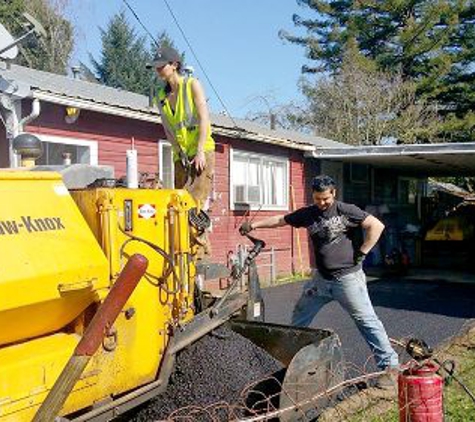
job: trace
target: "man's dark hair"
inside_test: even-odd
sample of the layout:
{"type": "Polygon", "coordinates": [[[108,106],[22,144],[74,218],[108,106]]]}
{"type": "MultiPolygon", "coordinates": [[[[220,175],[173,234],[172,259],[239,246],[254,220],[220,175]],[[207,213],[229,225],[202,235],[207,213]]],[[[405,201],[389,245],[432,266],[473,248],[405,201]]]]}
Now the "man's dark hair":
{"type": "Polygon", "coordinates": [[[315,176],[312,182],[312,190],[318,192],[323,192],[328,190],[332,190],[336,188],[336,185],[334,181],[330,176],[324,175],[315,176]]]}

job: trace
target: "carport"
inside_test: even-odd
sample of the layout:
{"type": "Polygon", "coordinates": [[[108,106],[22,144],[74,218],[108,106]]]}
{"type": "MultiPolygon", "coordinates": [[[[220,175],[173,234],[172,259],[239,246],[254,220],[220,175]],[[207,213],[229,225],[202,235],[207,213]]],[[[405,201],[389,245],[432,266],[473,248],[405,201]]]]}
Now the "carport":
{"type": "Polygon", "coordinates": [[[448,238],[440,241],[425,241],[426,235],[434,227],[438,220],[445,218],[448,211],[438,199],[428,195],[428,178],[433,177],[475,177],[475,142],[468,143],[426,144],[333,147],[317,148],[306,156],[315,160],[321,173],[329,174],[335,178],[340,188],[339,199],[360,205],[379,217],[386,223],[385,237],[371,260],[374,265],[384,265],[391,254],[407,252],[413,266],[466,269],[475,270],[474,240],[472,227],[475,223],[475,206],[468,208],[470,215],[462,221],[472,232],[462,241],[448,238]]]}
{"type": "Polygon", "coordinates": [[[316,148],[310,155],[317,159],[350,163],[366,164],[378,168],[385,168],[397,170],[407,175],[413,175],[417,177],[456,176],[475,176],[475,142],[468,143],[426,144],[366,146],[337,148],[316,148]]]}

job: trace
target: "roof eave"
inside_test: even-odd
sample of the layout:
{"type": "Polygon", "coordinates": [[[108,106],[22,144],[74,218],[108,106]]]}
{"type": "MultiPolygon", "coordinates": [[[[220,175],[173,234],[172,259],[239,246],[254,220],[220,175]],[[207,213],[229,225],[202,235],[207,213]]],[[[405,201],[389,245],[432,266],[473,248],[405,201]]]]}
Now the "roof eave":
{"type": "Polygon", "coordinates": [[[419,154],[438,154],[442,153],[447,154],[453,153],[458,154],[466,152],[471,153],[475,152],[475,142],[463,143],[427,144],[390,145],[368,146],[350,146],[341,148],[327,147],[317,147],[308,155],[314,158],[339,159],[344,158],[348,159],[360,157],[405,156],[409,156],[419,154]]]}
{"type": "Polygon", "coordinates": [[[70,97],[40,90],[32,90],[32,98],[36,98],[40,100],[63,106],[76,107],[85,110],[91,111],[138,120],[159,124],[161,123],[160,115],[151,113],[151,112],[136,110],[124,107],[120,107],[96,102],[87,99],[83,99],[75,97],[70,97]]]}

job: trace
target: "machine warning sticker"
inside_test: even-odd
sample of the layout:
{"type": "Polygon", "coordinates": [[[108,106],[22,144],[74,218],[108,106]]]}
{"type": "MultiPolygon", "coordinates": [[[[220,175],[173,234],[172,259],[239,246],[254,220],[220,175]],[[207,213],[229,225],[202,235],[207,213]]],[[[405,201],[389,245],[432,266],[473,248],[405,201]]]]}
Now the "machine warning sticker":
{"type": "Polygon", "coordinates": [[[139,218],[141,218],[148,219],[155,218],[156,212],[156,206],[153,204],[140,204],[138,207],[138,212],[139,218]]]}
{"type": "Polygon", "coordinates": [[[14,235],[27,233],[65,230],[65,226],[60,217],[46,217],[42,218],[27,216],[22,216],[16,220],[0,220],[0,236],[9,235],[14,235]]]}

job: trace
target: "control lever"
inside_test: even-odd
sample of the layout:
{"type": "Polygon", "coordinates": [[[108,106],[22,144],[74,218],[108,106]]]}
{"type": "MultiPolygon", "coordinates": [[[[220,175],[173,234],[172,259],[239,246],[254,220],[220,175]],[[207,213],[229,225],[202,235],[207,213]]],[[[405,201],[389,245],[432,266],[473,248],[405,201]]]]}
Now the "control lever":
{"type": "Polygon", "coordinates": [[[240,268],[237,264],[234,268],[231,274],[233,281],[232,283],[224,294],[213,307],[210,312],[211,312],[211,316],[215,316],[219,313],[219,309],[234,289],[238,283],[242,275],[252,263],[266,245],[264,241],[256,238],[248,234],[244,235],[254,244],[253,248],[249,251],[245,260],[242,266],[240,268]]]}
{"type": "Polygon", "coordinates": [[[236,266],[231,276],[235,279],[239,279],[241,276],[247,269],[263,249],[265,248],[266,244],[263,240],[258,239],[248,234],[244,235],[254,244],[253,248],[249,251],[245,260],[241,268],[236,266]]]}

